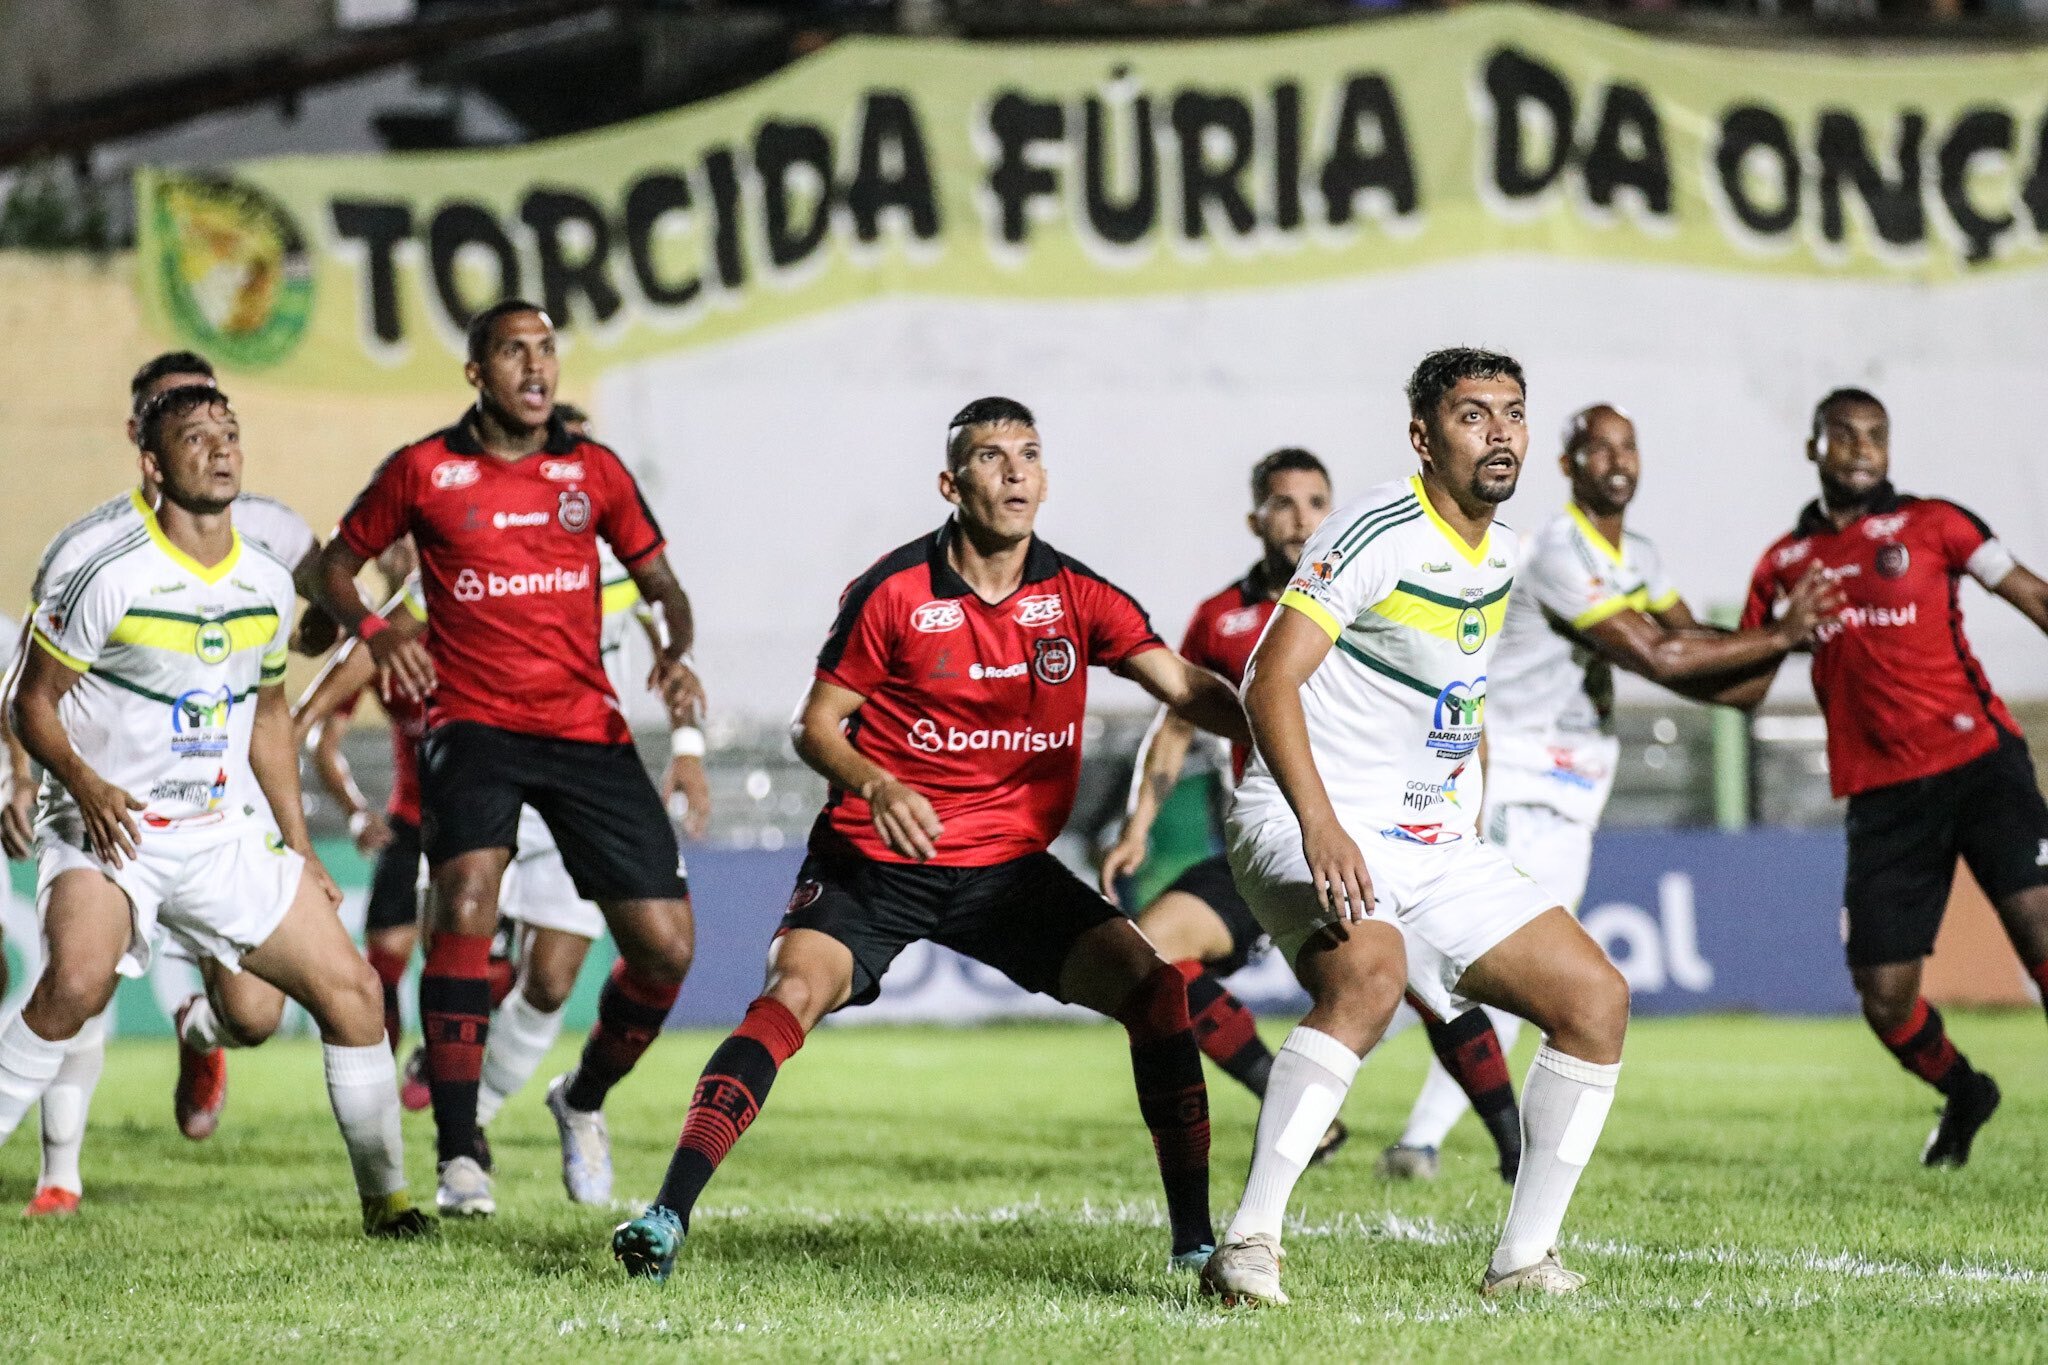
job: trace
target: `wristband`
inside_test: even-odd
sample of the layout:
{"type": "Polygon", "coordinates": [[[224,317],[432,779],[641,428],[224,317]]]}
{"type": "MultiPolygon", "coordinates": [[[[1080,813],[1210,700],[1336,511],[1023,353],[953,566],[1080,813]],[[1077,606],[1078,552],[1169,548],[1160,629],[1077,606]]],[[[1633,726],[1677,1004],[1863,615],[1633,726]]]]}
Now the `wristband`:
{"type": "Polygon", "coordinates": [[[348,819],[348,830],[352,839],[360,836],[372,818],[372,812],[366,807],[352,812],[348,819]]]}
{"type": "Polygon", "coordinates": [[[390,628],[390,621],[375,612],[365,613],[356,628],[356,636],[366,644],[383,631],[390,628]]]}
{"type": "Polygon", "coordinates": [[[671,757],[681,758],[685,757],[702,758],[708,753],[706,740],[702,730],[693,725],[675,727],[671,735],[671,757]]]}

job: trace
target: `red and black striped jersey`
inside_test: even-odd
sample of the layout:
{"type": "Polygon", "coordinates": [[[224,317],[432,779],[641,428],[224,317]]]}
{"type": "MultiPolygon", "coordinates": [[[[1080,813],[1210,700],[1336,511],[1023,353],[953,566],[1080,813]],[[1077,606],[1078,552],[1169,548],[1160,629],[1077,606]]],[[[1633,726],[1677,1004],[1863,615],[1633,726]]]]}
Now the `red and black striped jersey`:
{"type": "MultiPolygon", "coordinates": [[[[1165,646],[1133,598],[1081,564],[1034,537],[1020,587],[999,603],[981,600],[952,566],[948,552],[958,527],[951,523],[888,554],[848,587],[817,665],[816,678],[864,697],[848,729],[855,749],[930,800],[944,828],[932,866],[989,866],[1047,849],[1063,827],[1076,797],[1089,666],[1115,667],[1139,653],[1165,646]]],[[[878,862],[905,862],[874,833],[868,804],[855,793],[834,791],[813,832],[813,850],[847,847],[878,862]]]]}

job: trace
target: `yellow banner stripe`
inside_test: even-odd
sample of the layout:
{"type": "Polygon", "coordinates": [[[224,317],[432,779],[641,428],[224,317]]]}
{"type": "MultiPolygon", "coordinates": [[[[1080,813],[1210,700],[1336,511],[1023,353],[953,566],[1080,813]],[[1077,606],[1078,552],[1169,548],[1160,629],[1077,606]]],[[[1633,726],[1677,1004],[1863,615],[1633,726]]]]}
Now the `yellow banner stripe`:
{"type": "MultiPolygon", "coordinates": [[[[130,614],[121,620],[109,636],[109,644],[138,645],[198,657],[198,636],[203,627],[190,623],[130,614]]],[[[211,623],[212,628],[224,631],[229,639],[229,654],[252,648],[269,647],[278,637],[279,619],[273,611],[211,623]]]]}
{"type": "Polygon", "coordinates": [[[1459,627],[1467,613],[1476,610],[1486,624],[1486,638],[1490,639],[1501,630],[1508,598],[1502,597],[1485,606],[1451,607],[1419,597],[1398,588],[1371,608],[1375,614],[1395,623],[1461,646],[1459,627]]]}
{"type": "Polygon", "coordinates": [[[1312,620],[1334,641],[1338,638],[1343,627],[1324,606],[1299,590],[1289,589],[1279,600],[1279,606],[1292,608],[1312,620]]]}

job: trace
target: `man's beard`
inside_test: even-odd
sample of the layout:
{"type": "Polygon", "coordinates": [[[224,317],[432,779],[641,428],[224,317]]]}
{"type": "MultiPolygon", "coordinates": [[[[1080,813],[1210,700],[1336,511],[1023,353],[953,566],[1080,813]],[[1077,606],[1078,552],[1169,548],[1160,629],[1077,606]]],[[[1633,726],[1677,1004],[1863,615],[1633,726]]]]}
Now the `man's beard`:
{"type": "Polygon", "coordinates": [[[1518,464],[1503,484],[1490,486],[1485,481],[1483,470],[1475,469],[1469,488],[1470,494],[1479,501],[1494,505],[1503,503],[1512,497],[1518,483],[1520,468],[1518,464]]]}
{"type": "Polygon", "coordinates": [[[1860,508],[1868,505],[1875,499],[1884,484],[1884,479],[1879,479],[1864,490],[1852,490],[1824,470],[1820,475],[1824,504],[1830,507],[1840,509],[1860,508]]]}
{"type": "Polygon", "coordinates": [[[217,515],[228,510],[234,502],[234,498],[220,499],[208,496],[192,494],[176,488],[166,480],[160,489],[163,500],[170,502],[191,515],[208,516],[217,515]]]}

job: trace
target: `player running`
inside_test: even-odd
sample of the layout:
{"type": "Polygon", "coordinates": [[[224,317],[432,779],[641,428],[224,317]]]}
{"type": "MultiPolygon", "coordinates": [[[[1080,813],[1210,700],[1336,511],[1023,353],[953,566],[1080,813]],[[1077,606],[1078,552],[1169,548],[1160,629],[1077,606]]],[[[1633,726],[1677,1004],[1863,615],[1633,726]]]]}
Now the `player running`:
{"type": "Polygon", "coordinates": [[[157,509],[138,504],[117,524],[128,528],[38,604],[13,716],[19,738],[46,772],[38,820],[38,899],[49,956],[25,1007],[0,1030],[0,1141],[6,1138],[60,1070],[68,1041],[109,1003],[118,976],[145,971],[159,924],[192,954],[263,977],[307,1008],[321,1032],[328,1094],[354,1169],[366,1234],[416,1237],[434,1226],[407,1198],[394,1064],[382,1041],[375,978],[334,915],[340,896],[314,854],[306,829],[282,681],[295,594],[289,567],[234,531],[231,512],[243,470],[238,427],[224,394],[193,384],[159,395],[140,416],[144,464],[161,486],[157,509]],[[259,798],[270,809],[278,835],[256,814],[259,798]]]}
{"type": "Polygon", "coordinates": [[[1573,1291],[1584,1281],[1559,1263],[1555,1246],[1565,1209],[1611,1106],[1629,1010],[1627,985],[1579,925],[1493,846],[1474,837],[1481,782],[1474,760],[1484,719],[1489,669],[1520,555],[1515,532],[1494,520],[1495,507],[1513,493],[1527,446],[1521,367],[1507,356],[1462,347],[1426,355],[1406,386],[1420,475],[1382,485],[1329,518],[1312,539],[1248,668],[1244,697],[1258,749],[1227,817],[1236,883],[1315,1003],[1281,1048],[1269,1078],[1244,1198],[1202,1281],[1227,1303],[1282,1304],[1280,1231],[1288,1197],[1310,1153],[1402,998],[1404,972],[1409,993],[1440,1019],[1488,1002],[1535,1020],[1548,1036],[1525,1083],[1522,1159],[1505,1228],[1482,1283],[1483,1293],[1573,1291]]]}
{"type": "MultiPolygon", "coordinates": [[[[1699,700],[1713,701],[1730,680],[1810,643],[1817,623],[1839,603],[1817,573],[1794,582],[1784,616],[1758,629],[1730,634],[1701,627],[1669,579],[1652,541],[1623,525],[1640,477],[1640,458],[1632,419],[1612,404],[1596,404],[1571,417],[1558,463],[1572,490],[1565,510],[1538,529],[1524,552],[1490,672],[1485,737],[1486,837],[1563,907],[1576,914],[1588,877],[1594,835],[1613,784],[1620,751],[1612,726],[1613,670],[1619,667],[1699,700]]],[[[1465,1082],[1434,1062],[1399,1141],[1381,1156],[1381,1173],[1397,1178],[1434,1178],[1439,1148],[1466,1106],[1465,1082]]],[[[1463,1054],[1488,1060],[1514,1114],[1505,1058],[1520,1032],[1518,1016],[1486,1007],[1458,1017],[1468,1031],[1463,1054]]]]}
{"type": "MultiPolygon", "coordinates": [[[[1822,493],[1757,563],[1743,619],[1746,628],[1765,624],[1788,584],[1817,568],[1838,586],[1848,606],[1820,632],[1811,674],[1815,695],[1826,719],[1832,791],[1848,800],[1844,925],[1847,960],[1867,1023],[1904,1067],[1942,1093],[1946,1104],[1921,1156],[1929,1167],[1966,1164],[1974,1137],[2000,1104],[2000,1088],[1953,1047],[1938,1011],[1919,995],[1923,959],[1932,951],[1960,855],[1990,900],[2030,977],[2048,994],[2048,809],[2017,725],[1964,639],[1958,582],[1965,572],[2048,632],[2048,583],[2024,567],[1977,516],[1948,501],[1898,493],[1888,480],[1890,429],[1883,403],[1860,389],[1839,389],[1815,408],[1806,455],[1817,467],[1822,493]]],[[[1766,670],[1735,701],[1752,706],[1761,700],[1773,674],[1766,670]]]]}
{"type": "Polygon", "coordinates": [[[1068,818],[1076,792],[1088,666],[1113,668],[1197,725],[1241,742],[1249,738],[1229,685],[1166,648],[1132,598],[1033,534],[1047,482],[1033,414],[1009,398],[971,402],[950,424],[938,490],[957,512],[941,529],[890,552],[847,588],[792,735],[798,754],[833,787],[769,958],[765,989],[704,1068],[660,1193],[644,1214],[616,1229],[612,1249],[631,1276],[667,1278],[697,1201],[719,1163],[757,1115],[778,1072],[828,1012],[873,1001],[889,964],[910,943],[929,939],[998,969],[1022,987],[1114,1017],[1128,1030],[1140,1111],[1151,1134],[1165,1187],[1175,1262],[1196,1265],[1210,1252],[1207,1097],[1183,979],[1129,921],[1046,851],[1068,818]]]}
{"type": "Polygon", "coordinates": [[[552,322],[537,305],[512,299],[482,311],[470,324],[465,374],[478,399],[456,424],[394,453],[347,513],[323,558],[322,603],[374,656],[384,689],[426,699],[426,733],[420,744],[422,840],[433,883],[420,1002],[440,1161],[437,1204],[446,1214],[483,1216],[496,1210],[477,1125],[478,1086],[489,1029],[488,965],[504,874],[516,851],[521,807],[532,805],[553,831],[578,894],[599,904],[622,955],[600,996],[597,1022],[555,1109],[562,1136],[565,1184],[583,1201],[609,1198],[612,1162],[601,1104],[659,1033],[691,962],[694,930],[674,832],[638,757],[601,660],[598,540],[608,543],[667,628],[652,682],[687,700],[702,695],[685,658],[694,634],[688,600],[666,562],[664,538],[629,471],[610,449],[567,432],[553,411],[559,368],[552,322]],[[424,601],[435,626],[424,638],[409,638],[359,601],[354,578],[368,559],[408,532],[419,550],[424,601]]]}

